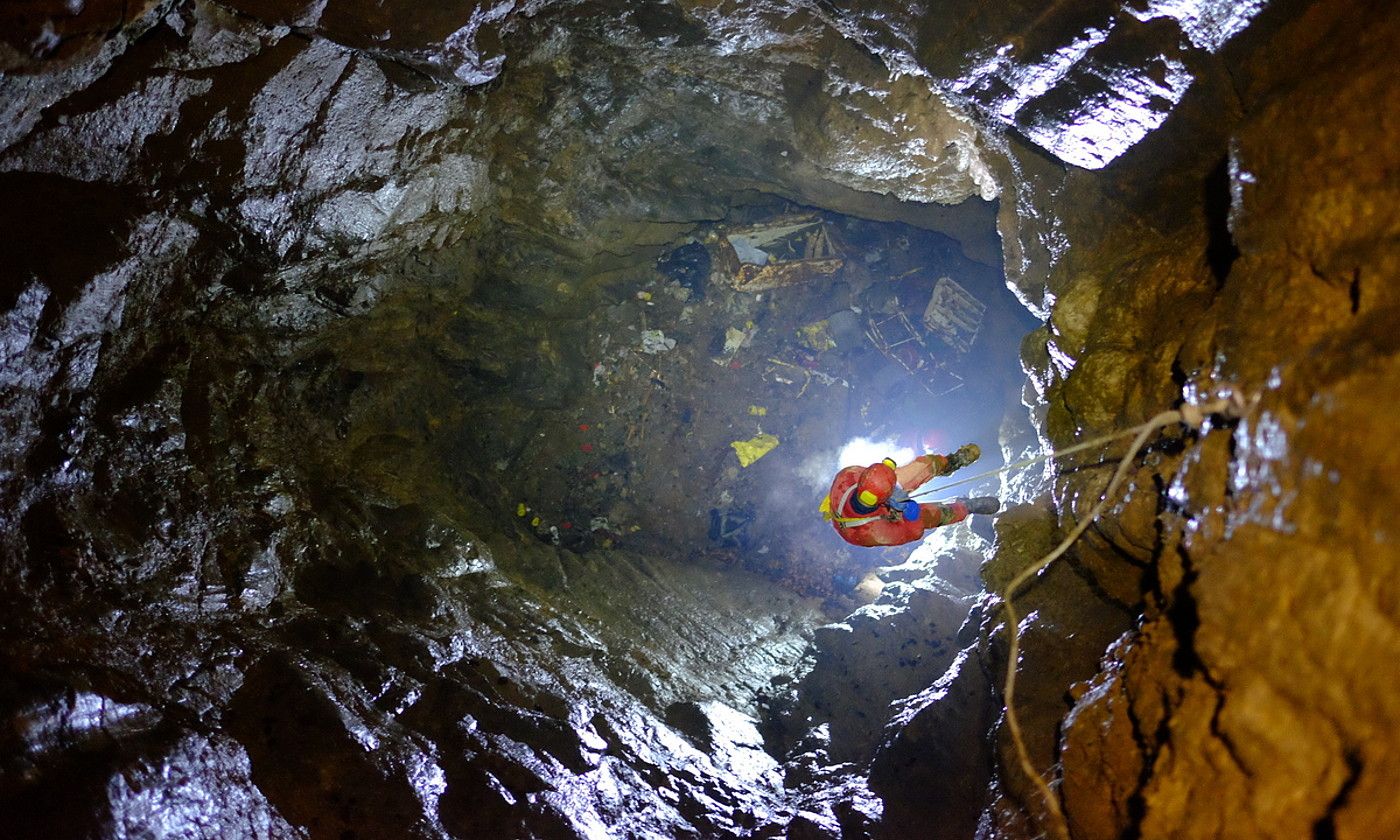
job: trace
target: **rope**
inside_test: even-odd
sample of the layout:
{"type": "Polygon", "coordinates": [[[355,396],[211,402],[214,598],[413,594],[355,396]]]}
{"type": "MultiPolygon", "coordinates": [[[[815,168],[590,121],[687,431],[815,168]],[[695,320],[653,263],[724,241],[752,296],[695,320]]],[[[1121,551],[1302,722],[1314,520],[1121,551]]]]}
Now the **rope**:
{"type": "Polygon", "coordinates": [[[1064,449],[1052,451],[1033,457],[1020,460],[1001,467],[934,487],[924,488],[909,494],[911,499],[926,494],[940,493],[945,490],[965,484],[971,483],[1009,471],[1023,468],[1053,458],[1072,454],[1102,445],[1141,431],[1150,424],[1144,423],[1070,446],[1064,449]]]}
{"type": "MultiPolygon", "coordinates": [[[[1180,422],[1183,416],[1177,411],[1167,411],[1132,429],[1138,434],[1123,457],[1099,501],[1055,549],[1021,572],[1008,583],[1002,595],[1003,607],[1006,611],[1009,641],[1004,696],[1006,721],[1016,748],[1020,765],[1027,778],[1038,787],[1049,812],[1052,836],[1064,840],[1068,838],[1068,830],[1058,797],[1031,762],[1014,706],[1017,665],[1019,657],[1019,626],[1012,599],[1018,589],[1065,553],[1069,548],[1088,528],[1112,499],[1137,452],[1157,429],[1180,422]]],[[[1126,432],[1109,438],[1126,437],[1126,432]]]]}
{"type": "Polygon", "coordinates": [[[1004,467],[987,475],[1091,447],[1136,433],[1134,440],[1123,457],[1099,500],[1090,511],[1054,549],[1018,574],[1007,584],[1000,598],[1007,616],[1008,650],[1004,690],[1005,717],[1023,774],[1040,790],[1050,819],[1049,833],[1057,840],[1069,840],[1068,828],[1058,796],[1031,762],[1014,705],[1017,666],[1019,657],[1019,621],[1013,603],[1015,593],[1066,552],[1099,516],[1115,495],[1133,459],[1152,434],[1160,428],[1180,423],[1199,429],[1208,415],[1220,414],[1228,418],[1240,418],[1257,402],[1257,398],[1247,401],[1236,392],[1229,397],[1198,405],[1183,405],[1181,409],[1163,412],[1142,424],[1056,452],[1004,467]]]}

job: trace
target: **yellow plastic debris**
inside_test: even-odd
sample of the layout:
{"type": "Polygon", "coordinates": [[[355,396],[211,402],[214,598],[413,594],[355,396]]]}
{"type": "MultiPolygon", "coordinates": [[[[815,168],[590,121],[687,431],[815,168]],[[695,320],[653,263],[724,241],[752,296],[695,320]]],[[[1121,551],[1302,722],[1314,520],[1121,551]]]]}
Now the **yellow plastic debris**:
{"type": "Polygon", "coordinates": [[[652,294],[648,291],[638,291],[636,294],[636,299],[644,301],[648,301],[652,300],[652,294]]]}
{"type": "Polygon", "coordinates": [[[837,347],[836,343],[832,338],[828,330],[829,323],[826,319],[801,327],[797,331],[801,344],[819,353],[837,347]]]}
{"type": "Polygon", "coordinates": [[[750,405],[748,408],[748,413],[753,416],[766,416],[767,412],[767,408],[765,407],[754,405],[750,405]]]}
{"type": "Polygon", "coordinates": [[[516,515],[519,517],[525,517],[527,510],[525,503],[521,502],[517,505],[516,515]]]}
{"type": "Polygon", "coordinates": [[[542,520],[539,516],[532,517],[531,524],[532,526],[537,527],[541,524],[542,520]]]}
{"type": "Polygon", "coordinates": [[[746,441],[735,441],[730,444],[736,452],[742,467],[748,467],[779,445],[779,439],[772,434],[761,433],[746,441]]]}

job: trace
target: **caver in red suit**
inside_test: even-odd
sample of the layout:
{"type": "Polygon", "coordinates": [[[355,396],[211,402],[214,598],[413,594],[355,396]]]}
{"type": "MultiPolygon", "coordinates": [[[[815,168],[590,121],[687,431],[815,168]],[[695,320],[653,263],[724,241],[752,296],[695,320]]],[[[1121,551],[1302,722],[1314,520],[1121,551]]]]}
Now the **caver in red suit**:
{"type": "Polygon", "coordinates": [[[920,539],[928,529],[963,521],[970,513],[995,513],[999,508],[999,501],[992,497],[921,503],[908,499],[907,495],[932,477],[949,474],[975,461],[980,455],[980,448],[969,443],[950,456],[926,454],[905,465],[897,467],[891,458],[867,467],[852,466],[843,468],[836,476],[822,508],[839,535],[850,544],[867,547],[899,545],[920,539]]]}

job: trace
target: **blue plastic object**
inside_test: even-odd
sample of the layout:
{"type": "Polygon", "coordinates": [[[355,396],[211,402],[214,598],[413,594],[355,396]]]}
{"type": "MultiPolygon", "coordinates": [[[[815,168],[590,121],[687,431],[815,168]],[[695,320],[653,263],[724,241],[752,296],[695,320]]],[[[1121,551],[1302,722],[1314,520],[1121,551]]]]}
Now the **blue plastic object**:
{"type": "Polygon", "coordinates": [[[918,519],[920,515],[920,507],[919,502],[912,500],[908,500],[903,505],[903,516],[906,521],[914,521],[918,519]]]}

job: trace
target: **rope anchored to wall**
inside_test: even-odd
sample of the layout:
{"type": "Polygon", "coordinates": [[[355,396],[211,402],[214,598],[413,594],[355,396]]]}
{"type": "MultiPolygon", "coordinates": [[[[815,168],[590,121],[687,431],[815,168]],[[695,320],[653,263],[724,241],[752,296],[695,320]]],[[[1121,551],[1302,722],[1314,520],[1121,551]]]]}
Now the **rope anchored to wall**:
{"type": "Polygon", "coordinates": [[[1143,430],[1159,428],[1151,421],[1072,445],[1063,449],[1052,451],[1036,456],[1019,460],[1003,466],[954,481],[941,484],[935,487],[926,487],[909,494],[910,498],[915,498],[934,495],[955,487],[976,482],[1052,459],[1099,447],[1130,435],[1139,433],[1143,430]]]}
{"type": "Polygon", "coordinates": [[[1007,618],[1008,650],[1004,692],[1005,715],[1022,771],[1039,790],[1045,802],[1051,836],[1060,840],[1068,840],[1068,829],[1058,796],[1033,765],[1027,750],[1014,704],[1017,662],[1019,657],[1019,620],[1012,600],[1019,590],[1063,555],[1101,514],[1115,496],[1135,456],[1156,431],[1179,423],[1199,431],[1208,417],[1218,416],[1226,420],[1240,420],[1258,402],[1257,396],[1248,400],[1234,388],[1228,388],[1229,396],[1199,404],[1186,404],[1175,410],[1162,412],[1144,423],[1052,453],[1009,465],[997,470],[959,482],[972,481],[1004,471],[1101,445],[1131,435],[1135,436],[1100,498],[1091,510],[1055,548],[1019,573],[1007,584],[1000,597],[1007,618]]]}

